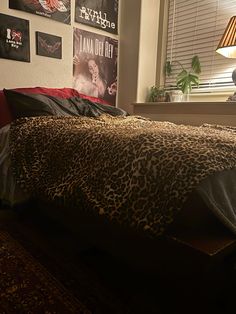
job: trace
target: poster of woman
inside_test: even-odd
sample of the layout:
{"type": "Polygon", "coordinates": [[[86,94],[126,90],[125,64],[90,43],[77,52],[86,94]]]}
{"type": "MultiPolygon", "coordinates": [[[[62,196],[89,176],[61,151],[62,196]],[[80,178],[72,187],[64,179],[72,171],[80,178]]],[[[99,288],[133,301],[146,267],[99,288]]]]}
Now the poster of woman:
{"type": "Polygon", "coordinates": [[[81,93],[90,96],[102,99],[112,105],[116,105],[117,81],[117,65],[118,41],[115,39],[101,35],[76,28],[74,28],[74,45],[73,68],[73,72],[74,82],[73,87],[81,93]]]}
{"type": "Polygon", "coordinates": [[[99,28],[111,33],[116,34],[118,33],[118,12],[119,0],[75,0],[75,22],[86,24],[94,27],[99,28]]]}
{"type": "Polygon", "coordinates": [[[9,8],[11,9],[15,9],[35,14],[55,20],[66,24],[70,24],[71,20],[71,0],[9,0],[9,8]]]}

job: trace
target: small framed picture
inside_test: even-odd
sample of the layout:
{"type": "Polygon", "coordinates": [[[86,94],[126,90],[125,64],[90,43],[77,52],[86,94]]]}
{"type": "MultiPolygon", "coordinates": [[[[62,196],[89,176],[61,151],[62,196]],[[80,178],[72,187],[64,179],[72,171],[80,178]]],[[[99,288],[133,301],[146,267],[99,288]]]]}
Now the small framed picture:
{"type": "Polygon", "coordinates": [[[62,59],[62,39],[61,37],[50,34],[40,32],[36,32],[36,54],[42,56],[60,59],[62,59]]]}
{"type": "Polygon", "coordinates": [[[29,21],[27,20],[11,16],[0,13],[0,58],[2,58],[20,61],[26,62],[30,62],[30,48],[29,25],[29,21]]]}

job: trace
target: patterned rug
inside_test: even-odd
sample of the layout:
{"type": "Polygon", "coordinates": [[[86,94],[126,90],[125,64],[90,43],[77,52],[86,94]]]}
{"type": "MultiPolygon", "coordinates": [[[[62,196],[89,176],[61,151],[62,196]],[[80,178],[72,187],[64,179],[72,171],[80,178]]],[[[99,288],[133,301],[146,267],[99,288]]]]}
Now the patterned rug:
{"type": "MultiPolygon", "coordinates": [[[[124,314],[139,313],[140,306],[136,300],[135,296],[125,293],[124,288],[124,283],[121,279],[120,272],[125,276],[126,274],[120,265],[115,265],[108,255],[95,249],[89,250],[81,250],[80,244],[72,237],[68,231],[51,221],[47,221],[38,217],[36,221],[27,218],[19,217],[10,211],[0,210],[0,250],[4,246],[6,252],[0,252],[0,304],[2,300],[1,296],[6,286],[11,286],[5,281],[1,283],[2,272],[7,273],[6,266],[10,268],[9,272],[12,276],[9,275],[9,281],[19,279],[18,270],[22,267],[30,273],[34,273],[34,268],[28,266],[28,260],[40,268],[61,287],[64,292],[66,292],[82,307],[78,310],[73,311],[67,310],[61,310],[48,311],[40,310],[34,311],[14,310],[3,310],[0,306],[0,314],[5,314],[45,313],[49,314],[70,313],[115,314],[124,314]],[[3,255],[7,252],[10,257],[11,262],[14,266],[2,264],[4,260],[3,255]],[[17,260],[20,266],[15,265],[17,260]]],[[[39,273],[35,272],[32,287],[37,288],[35,283],[39,273]]],[[[13,301],[8,300],[9,308],[18,301],[13,301]]],[[[29,294],[24,292],[24,297],[20,298],[19,303],[29,294]]],[[[20,279],[24,280],[25,275],[20,279]]],[[[145,313],[142,308],[141,313],[145,313]]],[[[42,289],[46,290],[46,286],[42,289]]]]}
{"type": "Polygon", "coordinates": [[[5,313],[9,314],[14,313],[20,314],[21,313],[81,313],[87,314],[91,313],[86,307],[67,290],[37,261],[16,241],[5,231],[0,231],[0,274],[1,278],[0,283],[0,313],[5,313]]]}

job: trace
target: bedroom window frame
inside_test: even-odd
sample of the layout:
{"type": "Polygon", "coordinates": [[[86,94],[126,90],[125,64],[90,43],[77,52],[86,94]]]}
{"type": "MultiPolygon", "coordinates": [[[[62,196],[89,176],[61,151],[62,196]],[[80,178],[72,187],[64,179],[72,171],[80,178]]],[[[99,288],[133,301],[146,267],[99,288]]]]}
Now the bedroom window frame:
{"type": "MultiPolygon", "coordinates": [[[[169,12],[169,3],[173,0],[164,1],[160,1],[159,31],[158,42],[157,57],[156,80],[156,86],[166,86],[166,78],[164,68],[166,60],[169,56],[167,52],[168,46],[168,34],[169,12]]],[[[235,86],[232,81],[226,86],[221,86],[220,88],[214,87],[210,83],[207,87],[198,88],[194,88],[190,96],[190,101],[213,101],[226,100],[228,96],[232,94],[235,90],[235,86]]],[[[222,23],[222,28],[221,32],[216,35],[212,36],[212,42],[215,41],[214,49],[210,52],[215,54],[214,58],[220,59],[223,63],[227,64],[231,64],[231,68],[236,67],[236,59],[232,62],[233,59],[229,59],[219,55],[215,51],[216,47],[218,43],[218,38],[220,38],[223,33],[226,26],[228,22],[229,18],[227,17],[225,22],[222,23]],[[234,62],[235,66],[233,64],[234,62]]],[[[215,19],[215,23],[217,23],[217,13],[216,11],[215,19]]],[[[217,0],[219,4],[219,2],[223,3],[223,0],[217,0]]],[[[200,76],[200,82],[201,80],[201,74],[200,76]]],[[[204,64],[201,65],[204,67],[204,64]]],[[[230,73],[231,76],[231,70],[230,73]]]]}

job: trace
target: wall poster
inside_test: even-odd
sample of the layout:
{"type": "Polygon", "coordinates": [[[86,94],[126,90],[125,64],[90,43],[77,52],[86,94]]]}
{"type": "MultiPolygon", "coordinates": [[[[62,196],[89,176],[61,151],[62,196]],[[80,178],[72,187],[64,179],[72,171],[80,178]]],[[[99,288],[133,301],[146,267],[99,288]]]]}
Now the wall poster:
{"type": "Polygon", "coordinates": [[[62,39],[61,37],[45,33],[40,32],[36,32],[36,54],[42,56],[61,59],[62,57],[62,39]]]}
{"type": "Polygon", "coordinates": [[[66,24],[70,24],[71,22],[71,0],[9,0],[9,8],[11,9],[15,9],[35,14],[49,18],[66,24]]]}
{"type": "Polygon", "coordinates": [[[75,22],[86,24],[94,27],[99,28],[111,33],[116,34],[118,33],[118,7],[119,5],[118,0],[75,0],[75,22]]]}
{"type": "Polygon", "coordinates": [[[29,21],[24,19],[18,18],[0,13],[0,58],[10,59],[19,61],[30,62],[30,50],[29,29],[29,21]]]}
{"type": "Polygon", "coordinates": [[[73,68],[74,83],[73,87],[83,94],[103,99],[111,105],[116,105],[117,81],[117,68],[118,46],[118,41],[112,38],[76,28],[74,28],[74,45],[73,68]]]}

